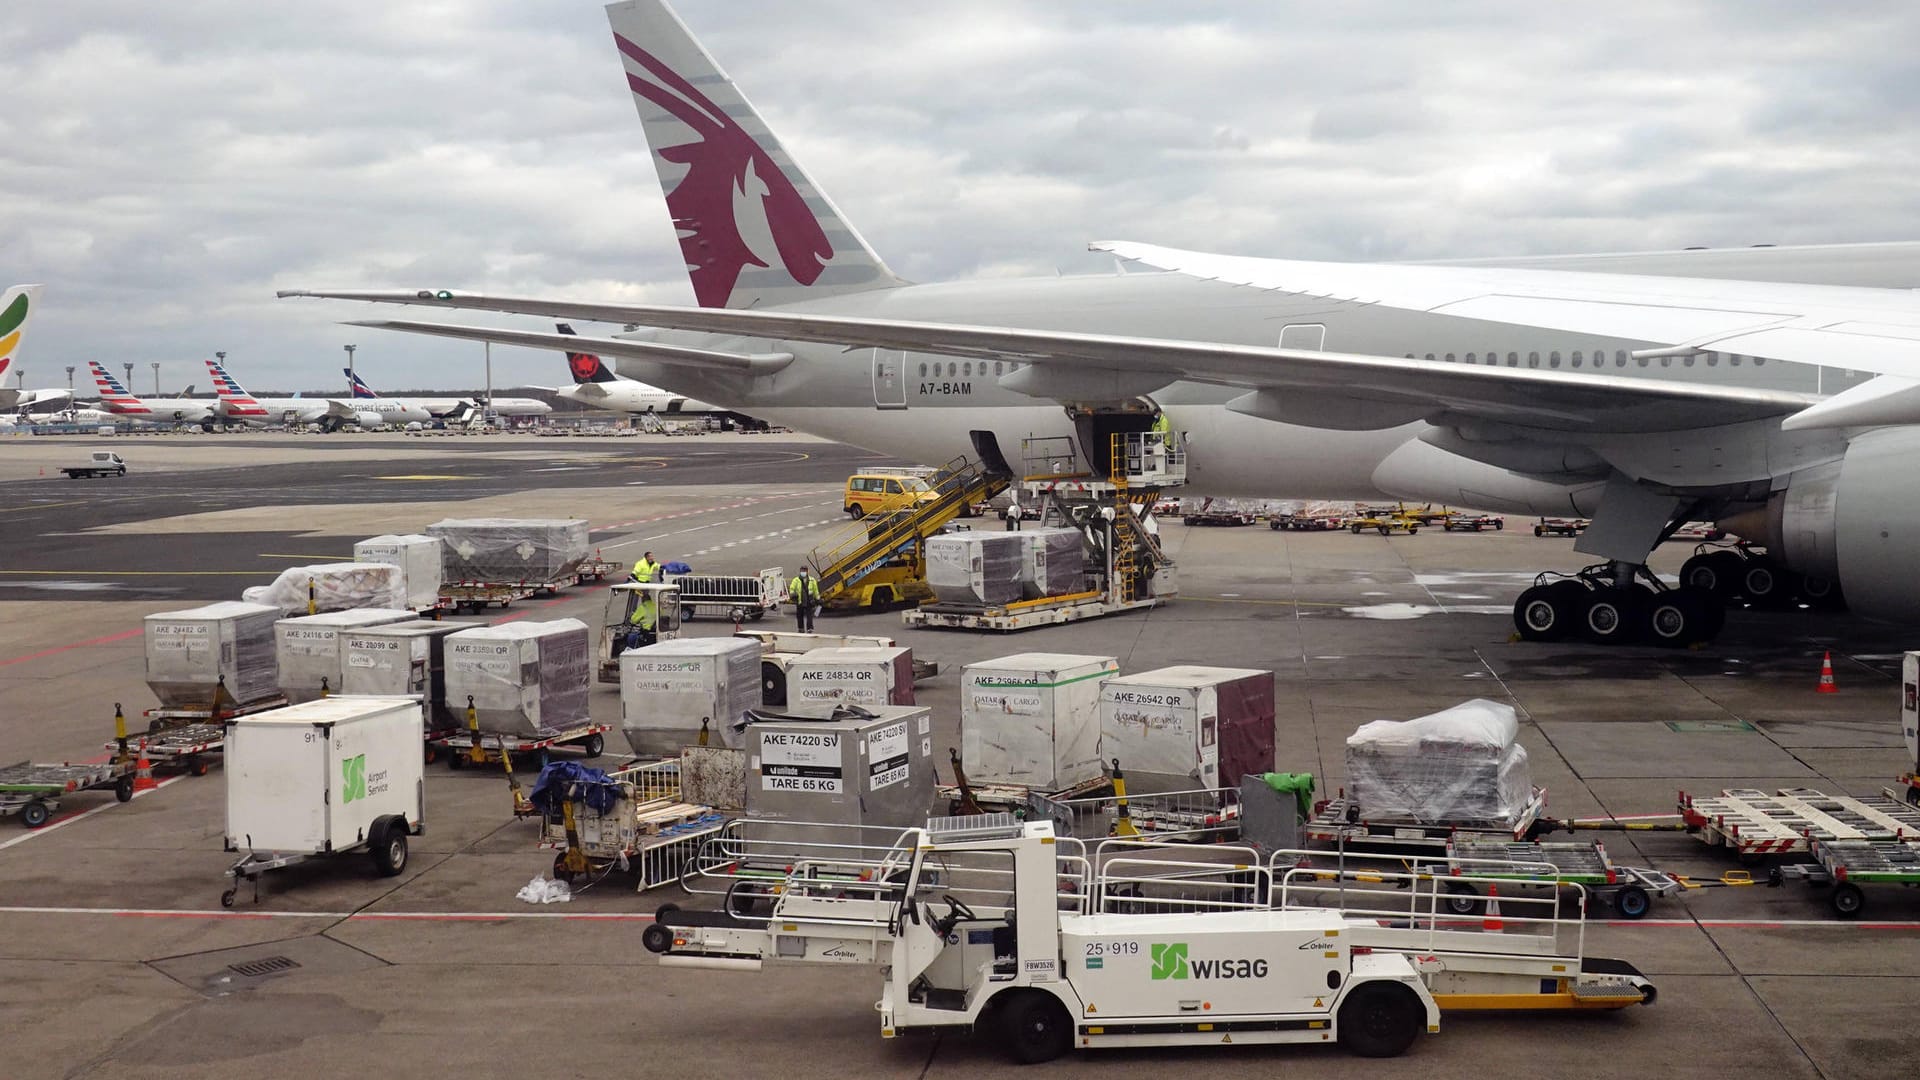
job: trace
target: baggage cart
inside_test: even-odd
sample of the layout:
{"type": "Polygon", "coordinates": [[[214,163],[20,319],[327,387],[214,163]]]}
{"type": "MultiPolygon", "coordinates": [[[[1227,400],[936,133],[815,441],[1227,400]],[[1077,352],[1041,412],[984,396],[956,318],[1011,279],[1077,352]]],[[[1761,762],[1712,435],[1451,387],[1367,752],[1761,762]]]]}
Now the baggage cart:
{"type": "Polygon", "coordinates": [[[1920,840],[1909,836],[1892,839],[1809,839],[1808,849],[1814,862],[1786,864],[1773,868],[1767,881],[1776,887],[1791,879],[1804,881],[1813,886],[1831,886],[1827,902],[1835,915],[1843,919],[1857,918],[1867,905],[1863,885],[1897,885],[1910,888],[1920,886],[1920,840]]]}
{"type": "Polygon", "coordinates": [[[770,612],[777,612],[785,587],[783,567],[762,569],[757,575],[667,574],[665,583],[679,588],[682,621],[690,621],[702,615],[740,622],[760,620],[770,612]]]}
{"type": "Polygon", "coordinates": [[[118,801],[125,802],[133,798],[135,775],[130,764],[118,762],[94,764],[40,764],[21,762],[0,769],[0,817],[18,815],[26,829],[36,829],[45,826],[66,796],[84,791],[112,788],[118,801]]]}
{"type": "Polygon", "coordinates": [[[609,780],[620,791],[610,810],[596,811],[575,785],[563,802],[561,815],[544,817],[541,847],[556,849],[552,875],[579,890],[593,886],[616,871],[631,871],[636,876],[638,892],[678,881],[685,863],[693,858],[707,838],[717,835],[726,824],[727,816],[709,806],[682,801],[677,758],[641,764],[609,773],[609,780]]]}

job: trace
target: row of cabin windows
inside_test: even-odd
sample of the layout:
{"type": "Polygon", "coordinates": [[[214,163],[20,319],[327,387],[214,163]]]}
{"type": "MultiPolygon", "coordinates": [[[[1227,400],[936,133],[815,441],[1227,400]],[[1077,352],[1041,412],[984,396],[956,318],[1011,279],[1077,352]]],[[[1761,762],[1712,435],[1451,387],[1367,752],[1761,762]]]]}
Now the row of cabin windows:
{"type": "MultiPolygon", "coordinates": [[[[959,376],[972,377],[975,373],[976,364],[971,361],[960,363],[949,361],[944,364],[944,374],[948,379],[959,376]]],[[[930,364],[923,362],[918,365],[920,378],[941,377],[943,373],[943,365],[938,362],[930,364]]],[[[992,374],[997,376],[1020,369],[1020,362],[1002,361],[997,360],[992,362],[992,374]]],[[[985,360],[978,362],[978,374],[984,376],[988,374],[988,364],[985,360]]]]}
{"type": "MultiPolygon", "coordinates": [[[[1740,366],[1749,360],[1756,366],[1764,365],[1767,358],[1711,352],[1704,355],[1705,364],[1710,367],[1718,366],[1724,360],[1731,366],[1740,366]]],[[[1606,350],[1596,350],[1591,355],[1590,366],[1598,371],[1607,364],[1606,350]]],[[[1588,359],[1582,350],[1573,350],[1569,358],[1571,368],[1581,368],[1587,365],[1588,359]]],[[[1614,366],[1621,369],[1627,366],[1629,357],[1627,350],[1615,350],[1612,357],[1614,366]]],[[[1438,356],[1428,352],[1423,358],[1428,361],[1459,362],[1454,352],[1438,356]]],[[[1562,367],[1562,355],[1558,350],[1547,354],[1547,367],[1558,368],[1562,367]]],[[[1505,366],[1520,367],[1519,353],[1510,351],[1505,354],[1505,366]]],[[[1534,368],[1541,366],[1541,353],[1528,352],[1526,366],[1534,368]]],[[[1693,367],[1701,357],[1698,353],[1680,357],[1682,366],[1693,367]]],[[[1485,353],[1485,364],[1496,365],[1501,362],[1498,351],[1485,353]]],[[[1479,354],[1469,352],[1464,354],[1464,362],[1470,364],[1480,363],[1479,354]]],[[[1672,367],[1675,357],[1659,357],[1659,366],[1672,367]]],[[[1635,360],[1638,367],[1649,367],[1651,360],[1647,357],[1640,357],[1635,360]]],[[[1404,358],[1413,359],[1415,354],[1407,353],[1404,358]]]]}

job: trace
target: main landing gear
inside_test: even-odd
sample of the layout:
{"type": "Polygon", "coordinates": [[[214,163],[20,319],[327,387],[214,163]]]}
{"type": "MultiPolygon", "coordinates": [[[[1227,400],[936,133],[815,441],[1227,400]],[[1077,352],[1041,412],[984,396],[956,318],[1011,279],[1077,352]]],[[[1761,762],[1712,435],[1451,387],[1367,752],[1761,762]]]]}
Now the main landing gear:
{"type": "Polygon", "coordinates": [[[1712,591],[1687,583],[1678,588],[1668,587],[1642,565],[1615,562],[1588,567],[1571,576],[1545,572],[1516,601],[1512,618],[1523,640],[1549,642],[1574,639],[1603,644],[1643,643],[1672,647],[1683,647],[1712,640],[1724,625],[1725,603],[1712,591]]]}
{"type": "Polygon", "coordinates": [[[1743,544],[1722,546],[1700,545],[1682,567],[1680,578],[1682,585],[1709,592],[1728,604],[1742,602],[1755,609],[1774,610],[1801,604],[1820,610],[1844,610],[1845,604],[1838,583],[1823,577],[1792,572],[1764,552],[1743,544]]]}

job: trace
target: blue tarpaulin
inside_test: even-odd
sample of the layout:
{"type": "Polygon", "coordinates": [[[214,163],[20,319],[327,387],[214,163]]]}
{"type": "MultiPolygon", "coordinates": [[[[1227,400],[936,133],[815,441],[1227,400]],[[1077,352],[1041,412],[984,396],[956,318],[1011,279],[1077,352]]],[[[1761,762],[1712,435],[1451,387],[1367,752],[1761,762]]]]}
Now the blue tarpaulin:
{"type": "Polygon", "coordinates": [[[619,785],[602,770],[571,761],[555,760],[544,766],[536,781],[528,801],[545,816],[557,818],[562,814],[562,802],[572,796],[596,812],[605,813],[612,809],[620,795],[619,785]]]}

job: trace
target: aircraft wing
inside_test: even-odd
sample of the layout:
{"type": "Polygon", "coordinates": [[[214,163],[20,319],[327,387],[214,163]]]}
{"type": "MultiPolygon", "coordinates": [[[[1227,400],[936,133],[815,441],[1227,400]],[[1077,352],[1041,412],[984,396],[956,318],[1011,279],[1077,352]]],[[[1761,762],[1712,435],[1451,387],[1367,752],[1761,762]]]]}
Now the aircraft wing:
{"type": "MultiPolygon", "coordinates": [[[[1581,372],[1497,367],[1271,347],[794,312],[604,304],[446,292],[297,292],[280,295],[365,300],[612,322],[749,338],[819,343],[1015,362],[1019,367],[1001,382],[1038,397],[1142,394],[1182,379],[1238,387],[1272,398],[1246,401],[1242,407],[1253,414],[1325,427],[1384,428],[1419,419],[1442,423],[1472,418],[1580,434],[1669,430],[1792,414],[1817,400],[1805,394],[1640,379],[1581,372]]],[[[748,356],[641,341],[398,321],[364,321],[353,325],[678,363],[717,371],[758,372],[754,363],[786,365],[791,355],[748,356]]]]}

